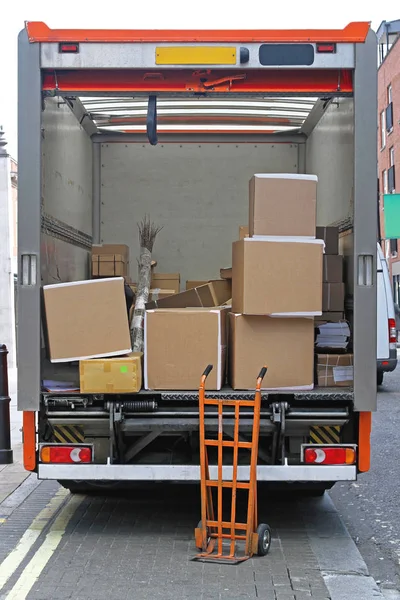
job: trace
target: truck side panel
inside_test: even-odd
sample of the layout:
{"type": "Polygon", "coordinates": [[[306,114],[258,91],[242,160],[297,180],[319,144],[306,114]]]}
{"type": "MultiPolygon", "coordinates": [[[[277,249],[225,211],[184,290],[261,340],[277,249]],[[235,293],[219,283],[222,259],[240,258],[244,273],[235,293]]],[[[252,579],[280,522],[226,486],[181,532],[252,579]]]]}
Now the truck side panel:
{"type": "Polygon", "coordinates": [[[42,199],[44,212],[74,228],[87,234],[92,235],[92,142],[66,103],[62,98],[45,98],[45,109],[42,116],[43,127],[42,156],[43,160],[42,169],[43,182],[42,187],[42,199]]]}
{"type": "Polygon", "coordinates": [[[19,369],[18,384],[18,409],[23,410],[38,410],[40,393],[40,247],[41,223],[41,80],[39,64],[39,55],[40,49],[38,44],[29,44],[25,29],[19,34],[18,49],[19,56],[18,65],[18,159],[19,170],[18,193],[18,252],[19,256],[18,311],[18,321],[17,338],[18,356],[17,361],[19,369]],[[22,267],[22,258],[26,264],[25,277],[22,267]]]}
{"type": "Polygon", "coordinates": [[[298,144],[279,144],[261,143],[257,144],[209,143],[159,144],[156,148],[146,144],[131,144],[115,143],[101,145],[101,238],[105,243],[120,242],[129,244],[131,253],[131,278],[136,279],[136,262],[134,258],[140,256],[136,223],[147,213],[159,225],[165,226],[156,239],[153,256],[158,260],[158,272],[180,272],[183,284],[188,279],[219,278],[219,268],[231,265],[231,243],[238,238],[238,227],[248,223],[248,182],[253,174],[259,172],[298,172],[298,144]]]}
{"type": "Polygon", "coordinates": [[[355,158],[354,179],[355,183],[354,204],[355,233],[354,238],[354,271],[356,275],[354,285],[354,367],[355,375],[354,386],[356,411],[375,411],[377,406],[376,381],[376,349],[377,341],[376,326],[377,322],[376,263],[377,201],[377,173],[376,168],[377,128],[376,124],[377,114],[377,103],[376,34],[370,30],[365,44],[356,45],[356,65],[354,86],[355,118],[355,158]],[[365,276],[361,277],[362,264],[365,264],[365,276]]]}

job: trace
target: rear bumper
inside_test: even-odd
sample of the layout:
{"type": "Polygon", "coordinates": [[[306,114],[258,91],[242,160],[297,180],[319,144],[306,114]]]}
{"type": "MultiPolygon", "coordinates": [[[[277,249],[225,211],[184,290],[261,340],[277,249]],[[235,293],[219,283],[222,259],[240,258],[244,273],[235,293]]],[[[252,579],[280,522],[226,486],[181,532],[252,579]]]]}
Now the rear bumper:
{"type": "MultiPolygon", "coordinates": [[[[105,465],[101,464],[79,465],[39,464],[38,469],[38,479],[74,480],[89,481],[150,481],[154,482],[169,481],[177,481],[196,482],[200,480],[200,467],[195,465],[105,465]]],[[[357,479],[356,465],[323,466],[317,465],[258,466],[257,473],[257,481],[282,482],[319,482],[352,481],[357,479]]],[[[245,466],[238,466],[238,480],[249,481],[249,468],[245,466]]],[[[232,467],[226,466],[223,469],[223,480],[232,480],[232,467]]],[[[210,475],[212,479],[217,479],[217,467],[210,466],[210,475]]]]}
{"type": "Polygon", "coordinates": [[[397,366],[397,349],[391,349],[390,351],[389,358],[387,359],[378,359],[377,362],[377,369],[378,371],[387,372],[391,372],[395,370],[397,366]]]}

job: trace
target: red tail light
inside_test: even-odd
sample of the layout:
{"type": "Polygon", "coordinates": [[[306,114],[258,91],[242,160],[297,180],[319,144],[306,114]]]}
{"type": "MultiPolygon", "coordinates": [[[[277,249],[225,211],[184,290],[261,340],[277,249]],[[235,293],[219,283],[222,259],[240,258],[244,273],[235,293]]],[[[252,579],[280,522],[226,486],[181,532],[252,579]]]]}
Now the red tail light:
{"type": "Polygon", "coordinates": [[[317,43],[316,46],[317,53],[336,53],[336,44],[334,43],[317,43]]]}
{"type": "Polygon", "coordinates": [[[79,44],[77,43],[60,43],[59,46],[59,53],[79,53],[79,44]]]}
{"type": "Polygon", "coordinates": [[[388,320],[389,334],[389,343],[394,343],[394,345],[397,341],[397,332],[395,319],[390,319],[388,320]]]}
{"type": "Polygon", "coordinates": [[[57,445],[51,445],[47,446],[42,446],[40,452],[41,463],[62,463],[67,464],[88,463],[92,462],[92,448],[89,446],[81,446],[73,445],[75,446],[57,445]]]}
{"type": "Polygon", "coordinates": [[[305,448],[304,453],[304,462],[308,464],[327,465],[354,464],[356,459],[356,453],[354,448],[346,447],[336,447],[315,446],[311,447],[305,448]]]}

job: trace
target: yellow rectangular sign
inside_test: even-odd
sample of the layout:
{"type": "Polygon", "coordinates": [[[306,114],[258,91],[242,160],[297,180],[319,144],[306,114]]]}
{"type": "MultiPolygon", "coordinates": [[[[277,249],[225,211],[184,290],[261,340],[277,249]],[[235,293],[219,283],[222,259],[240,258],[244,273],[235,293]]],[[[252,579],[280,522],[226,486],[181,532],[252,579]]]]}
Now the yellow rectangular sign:
{"type": "Polygon", "coordinates": [[[236,47],[226,47],[186,46],[170,47],[156,47],[156,65],[236,65],[236,47]]]}

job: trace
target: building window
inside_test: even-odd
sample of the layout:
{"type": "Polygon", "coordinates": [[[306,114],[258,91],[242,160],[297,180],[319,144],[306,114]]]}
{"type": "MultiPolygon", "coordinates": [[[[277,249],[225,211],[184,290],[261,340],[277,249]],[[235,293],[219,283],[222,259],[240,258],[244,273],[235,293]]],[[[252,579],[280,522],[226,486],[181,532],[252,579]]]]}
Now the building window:
{"type": "Polygon", "coordinates": [[[385,111],[382,111],[380,116],[381,126],[381,149],[384,149],[386,145],[386,126],[385,111]]]}
{"type": "Polygon", "coordinates": [[[393,257],[397,257],[398,251],[398,240],[396,239],[391,239],[390,242],[390,248],[391,256],[393,257]]]}
{"type": "Polygon", "coordinates": [[[386,126],[386,131],[390,134],[393,130],[393,112],[392,91],[392,87],[390,84],[387,89],[387,100],[388,104],[385,112],[386,126]]]}
{"type": "Polygon", "coordinates": [[[388,193],[395,193],[395,175],[394,154],[394,147],[392,146],[389,151],[389,159],[390,167],[388,171],[388,193]]]}
{"type": "Polygon", "coordinates": [[[382,174],[383,189],[383,193],[386,194],[388,193],[388,183],[387,170],[384,170],[382,174]]]}

